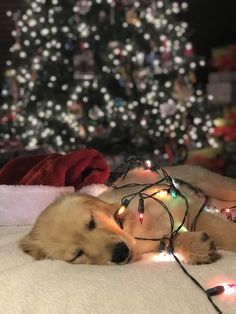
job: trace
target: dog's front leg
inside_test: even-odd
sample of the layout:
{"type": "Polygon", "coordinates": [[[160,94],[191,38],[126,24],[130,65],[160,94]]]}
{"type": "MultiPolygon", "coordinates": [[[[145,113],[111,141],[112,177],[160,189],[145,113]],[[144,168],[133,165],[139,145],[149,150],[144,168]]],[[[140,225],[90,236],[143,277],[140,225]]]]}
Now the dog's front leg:
{"type": "Polygon", "coordinates": [[[136,240],[136,244],[135,249],[137,253],[138,254],[142,254],[152,252],[159,252],[160,245],[159,241],[150,241],[140,240],[136,240]]]}
{"type": "Polygon", "coordinates": [[[185,263],[192,264],[198,264],[211,263],[217,259],[216,249],[215,245],[213,241],[206,233],[202,232],[182,232],[184,233],[179,233],[173,242],[174,252],[179,254],[182,258],[185,263]]]}

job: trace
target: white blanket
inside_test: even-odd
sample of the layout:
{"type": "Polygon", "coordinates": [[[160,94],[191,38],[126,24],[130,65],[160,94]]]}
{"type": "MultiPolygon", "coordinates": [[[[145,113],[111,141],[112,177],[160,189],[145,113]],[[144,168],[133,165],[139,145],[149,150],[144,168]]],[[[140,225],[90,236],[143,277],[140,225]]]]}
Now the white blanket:
{"type": "MultiPolygon", "coordinates": [[[[205,314],[216,313],[202,291],[184,274],[175,261],[155,261],[155,254],[148,254],[139,262],[123,266],[104,266],[72,265],[65,262],[47,260],[35,261],[29,256],[20,251],[16,243],[25,233],[29,231],[31,227],[0,227],[0,314],[7,314],[112,314],[205,314]]],[[[236,283],[236,254],[226,252],[222,252],[223,258],[212,265],[186,266],[191,274],[206,288],[225,283],[236,283]]],[[[214,297],[216,303],[224,313],[232,314],[236,312],[236,291],[231,295],[222,295],[214,297]]]]}
{"type": "MultiPolygon", "coordinates": [[[[0,231],[0,314],[7,314],[120,314],[199,314],[216,313],[206,296],[183,272],[175,261],[168,261],[165,257],[163,262],[156,254],[147,254],[138,262],[122,266],[106,266],[72,265],[65,262],[47,260],[37,261],[22,252],[18,247],[18,241],[30,230],[30,226],[1,226],[0,231]]],[[[224,283],[236,283],[236,253],[222,252],[222,259],[210,265],[186,266],[189,272],[202,284],[205,289],[224,283]]],[[[224,314],[236,314],[236,288],[233,294],[216,296],[212,298],[224,314]]],[[[11,198],[11,206],[5,204],[12,213],[21,207],[16,195],[15,202],[11,198]]],[[[29,208],[33,211],[39,209],[35,199],[29,208]]],[[[32,195],[28,189],[28,195],[32,195]]],[[[6,213],[6,209],[1,211],[6,213]]]]}

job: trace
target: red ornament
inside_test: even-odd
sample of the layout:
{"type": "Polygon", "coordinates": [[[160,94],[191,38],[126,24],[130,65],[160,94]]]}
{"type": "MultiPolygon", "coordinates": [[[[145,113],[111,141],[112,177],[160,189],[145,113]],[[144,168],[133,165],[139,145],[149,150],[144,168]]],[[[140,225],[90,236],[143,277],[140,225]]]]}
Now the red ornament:
{"type": "Polygon", "coordinates": [[[193,49],[192,45],[188,43],[185,47],[184,54],[185,57],[192,57],[193,55],[193,49]]]}

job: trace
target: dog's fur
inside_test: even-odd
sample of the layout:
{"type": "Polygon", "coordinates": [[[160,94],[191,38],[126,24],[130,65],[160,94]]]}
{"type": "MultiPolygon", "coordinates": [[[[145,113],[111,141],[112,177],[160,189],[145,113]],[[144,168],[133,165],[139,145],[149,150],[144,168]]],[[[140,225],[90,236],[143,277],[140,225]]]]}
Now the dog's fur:
{"type": "MultiPolygon", "coordinates": [[[[136,191],[137,187],[115,189],[109,188],[97,198],[88,195],[76,193],[71,195],[64,196],[54,202],[45,209],[38,218],[31,232],[21,240],[20,245],[23,250],[37,259],[49,258],[62,260],[76,264],[123,264],[136,259],[140,254],[159,250],[160,243],[153,241],[135,240],[133,237],[160,238],[170,232],[170,226],[169,217],[164,209],[156,202],[150,199],[145,200],[145,215],[143,223],[139,222],[137,213],[138,201],[137,197],[131,202],[125,214],[123,230],[118,226],[113,216],[120,204],[122,198],[136,191]]],[[[186,196],[189,202],[189,211],[185,225],[174,240],[174,251],[180,254],[185,262],[190,264],[209,263],[217,259],[216,248],[232,251],[236,251],[236,224],[229,222],[220,214],[212,214],[204,211],[197,220],[196,231],[192,232],[188,231],[203,201],[202,197],[184,185],[180,189],[181,193],[186,196]]],[[[236,180],[224,177],[202,168],[183,165],[165,169],[170,176],[184,180],[201,189],[213,199],[236,202],[236,180]]],[[[149,170],[137,169],[129,172],[125,179],[120,179],[115,183],[119,186],[129,183],[152,183],[160,179],[157,174],[149,170]]],[[[164,200],[173,215],[176,229],[182,221],[185,210],[185,204],[181,196],[174,200],[169,196],[164,200]]],[[[145,192],[150,193],[154,192],[153,188],[145,192]]]]}

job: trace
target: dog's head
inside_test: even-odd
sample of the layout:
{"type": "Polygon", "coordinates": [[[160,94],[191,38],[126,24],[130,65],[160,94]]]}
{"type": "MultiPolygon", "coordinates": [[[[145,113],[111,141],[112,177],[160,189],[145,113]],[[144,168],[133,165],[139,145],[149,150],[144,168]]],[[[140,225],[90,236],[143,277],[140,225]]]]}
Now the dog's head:
{"type": "Polygon", "coordinates": [[[63,197],[53,203],[44,210],[38,218],[31,232],[21,240],[20,245],[23,251],[31,255],[37,259],[49,258],[62,260],[76,264],[124,264],[132,260],[134,253],[135,240],[121,229],[116,222],[114,218],[114,213],[117,208],[94,197],[86,195],[75,194],[63,197]]]}

